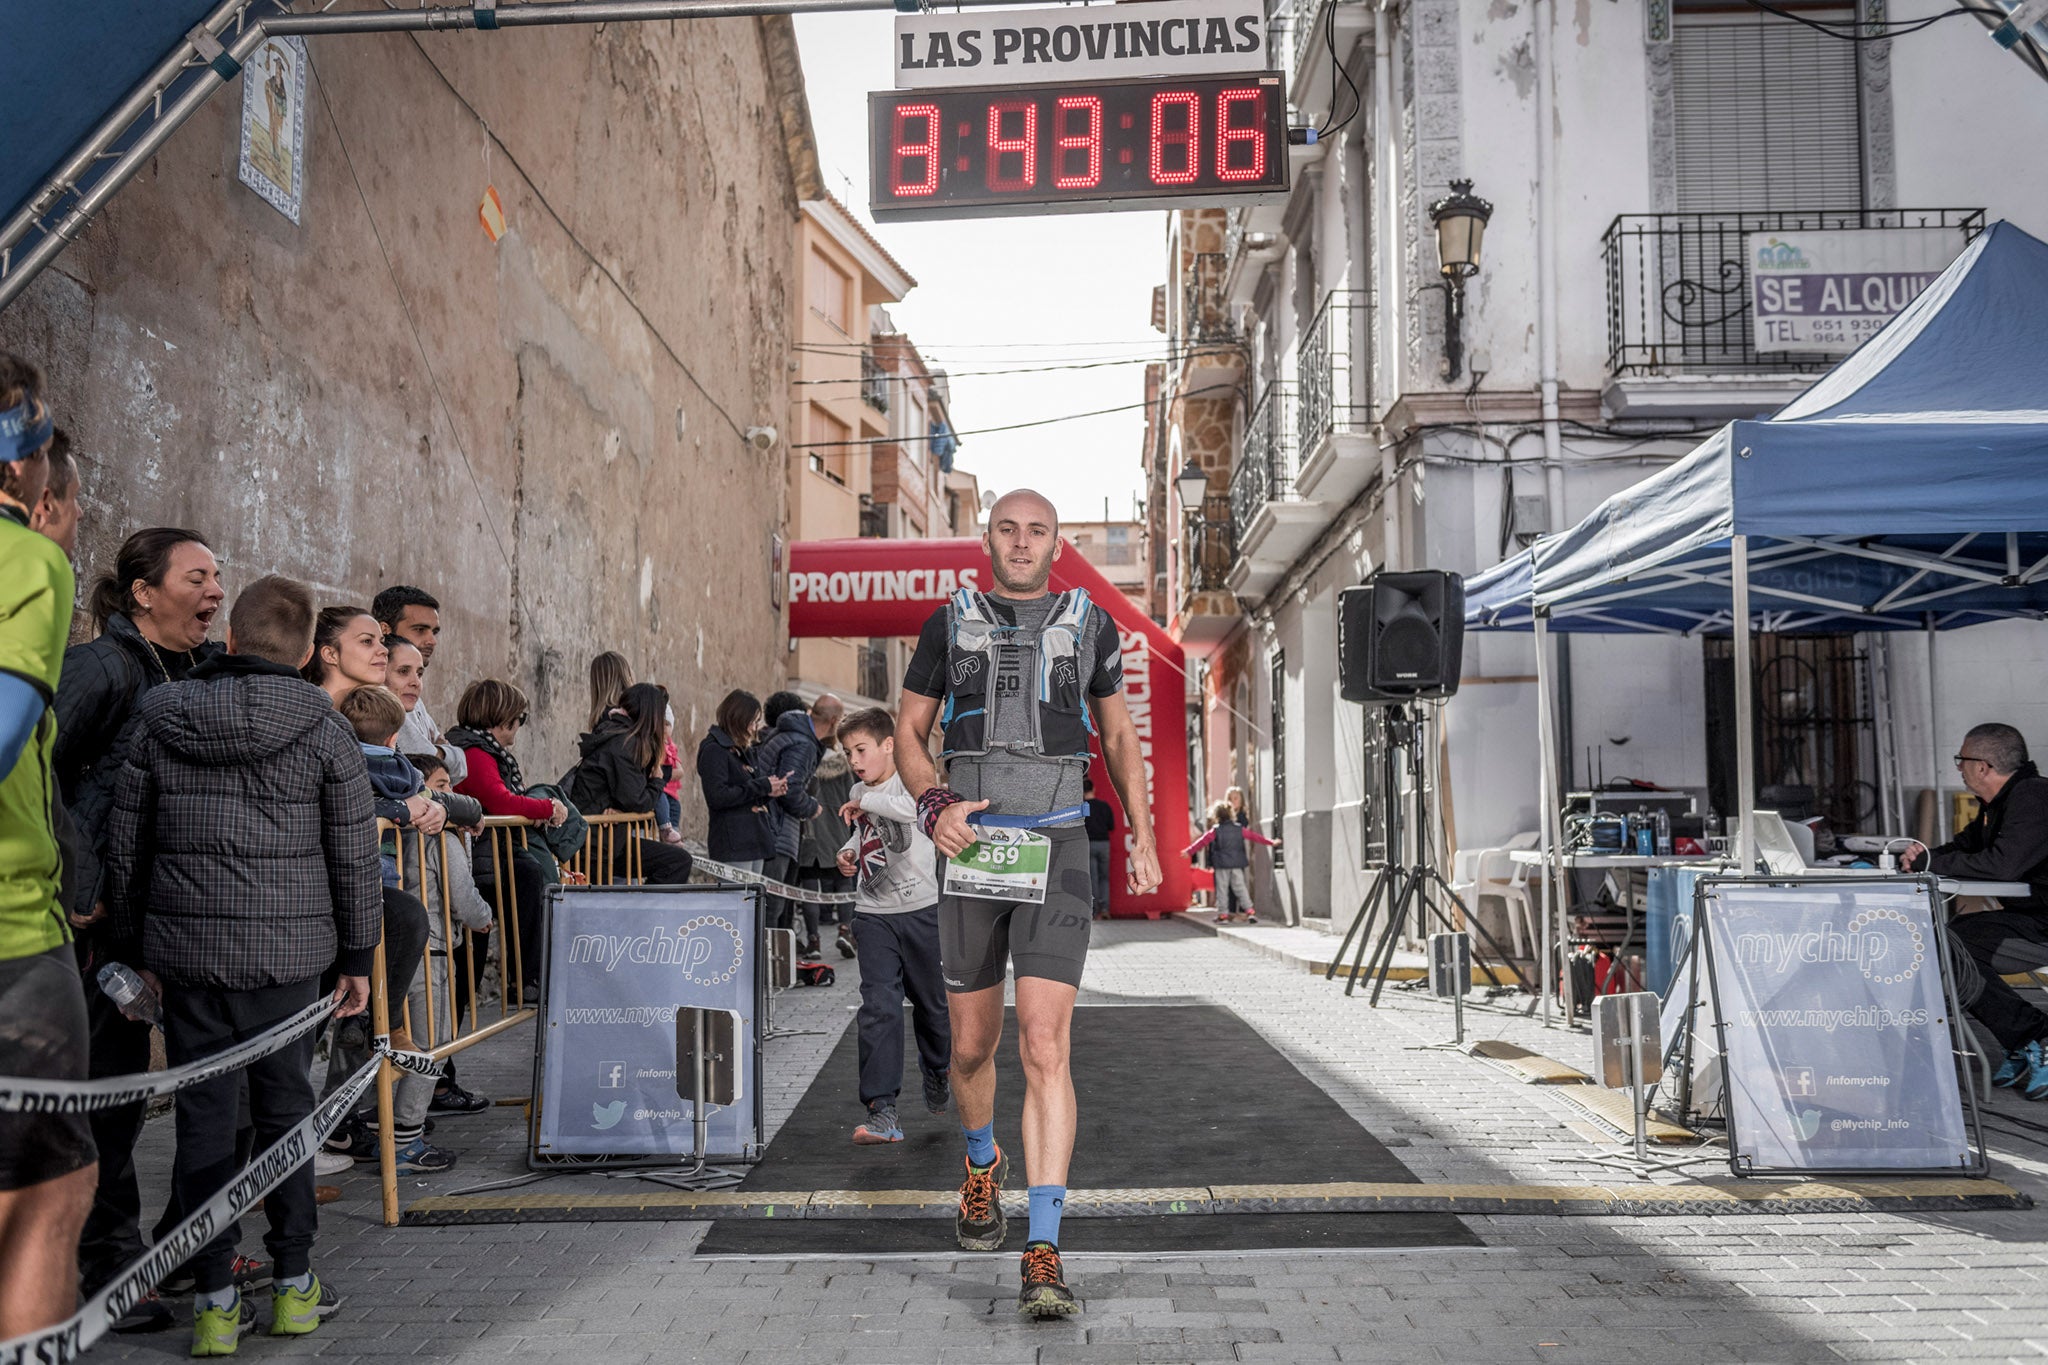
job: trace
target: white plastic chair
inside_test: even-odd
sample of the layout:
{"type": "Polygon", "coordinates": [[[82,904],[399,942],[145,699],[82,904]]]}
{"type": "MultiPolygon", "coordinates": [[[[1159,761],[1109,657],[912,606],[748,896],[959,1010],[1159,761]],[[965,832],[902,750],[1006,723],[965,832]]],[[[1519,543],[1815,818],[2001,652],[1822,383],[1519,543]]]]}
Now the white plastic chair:
{"type": "Polygon", "coordinates": [[[1536,936],[1535,909],[1527,884],[1534,865],[1514,861],[1509,855],[1513,851],[1536,847],[1539,836],[1534,833],[1519,834],[1502,847],[1459,851],[1453,863],[1453,890],[1477,915],[1481,898],[1490,897],[1501,901],[1516,957],[1526,957],[1536,936]]]}

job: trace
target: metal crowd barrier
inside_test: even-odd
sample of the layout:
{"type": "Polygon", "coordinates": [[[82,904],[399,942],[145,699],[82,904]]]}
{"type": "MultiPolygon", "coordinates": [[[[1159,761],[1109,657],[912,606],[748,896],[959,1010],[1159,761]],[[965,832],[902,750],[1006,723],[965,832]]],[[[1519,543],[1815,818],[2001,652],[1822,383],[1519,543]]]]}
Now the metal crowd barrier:
{"type": "MultiPolygon", "coordinates": [[[[520,817],[487,816],[469,852],[473,873],[487,856],[492,875],[492,927],[483,951],[482,975],[495,965],[499,974],[495,1018],[482,1018],[476,933],[463,933],[458,953],[449,877],[448,840],[462,836],[449,828],[427,837],[380,819],[379,845],[390,839],[397,855],[398,889],[414,893],[440,921],[442,948],[429,947],[419,969],[425,987],[427,1019],[415,1022],[405,1000],[390,1001],[384,947],[380,940],[373,963],[371,1021],[376,1036],[388,1037],[394,1017],[401,1019],[414,1049],[441,1061],[535,1016],[538,1002],[526,1000],[513,866],[514,857],[528,846],[536,822],[520,817]],[[447,957],[449,990],[457,983],[458,958],[467,997],[466,1017],[455,1001],[437,1002],[432,959],[437,952],[447,957]],[[438,896],[424,894],[438,877],[438,896]]],[[[625,882],[644,880],[639,839],[657,837],[656,819],[651,813],[585,816],[589,831],[582,847],[561,867],[595,885],[615,885],[614,867],[622,861],[625,882]]],[[[379,1067],[376,1082],[382,1211],[386,1225],[397,1226],[399,1215],[393,1097],[399,1070],[386,1059],[379,1067]]]]}

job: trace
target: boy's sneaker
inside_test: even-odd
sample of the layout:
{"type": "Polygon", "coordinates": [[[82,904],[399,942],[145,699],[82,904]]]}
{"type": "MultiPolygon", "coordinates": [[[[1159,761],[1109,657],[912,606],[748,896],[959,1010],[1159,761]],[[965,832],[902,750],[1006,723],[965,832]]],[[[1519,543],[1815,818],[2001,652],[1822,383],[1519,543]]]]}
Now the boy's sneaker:
{"type": "Polygon", "coordinates": [[[1000,1248],[1006,1232],[1006,1220],[1000,1204],[1000,1192],[1008,1172],[1007,1158],[998,1147],[997,1160],[991,1166],[978,1168],[967,1161],[956,1219],[956,1236],[960,1247],[970,1251],[993,1251],[1000,1248]]]}
{"type": "Polygon", "coordinates": [[[1994,1087],[2028,1089],[2035,1073],[2044,1066],[2044,1047],[2041,1041],[2033,1041],[2009,1053],[2004,1062],[1993,1076],[1992,1083],[1994,1087]]]}
{"type": "Polygon", "coordinates": [[[437,1088],[430,1102],[430,1111],[438,1113],[469,1114],[481,1112],[492,1107],[489,1099],[468,1091],[450,1081],[445,1087],[437,1088]]]}
{"type": "Polygon", "coordinates": [[[852,1141],[860,1145],[878,1145],[901,1142],[904,1136],[901,1129],[896,1108],[893,1103],[879,1102],[870,1107],[867,1118],[854,1129],[852,1141]]]}
{"type": "Polygon", "coordinates": [[[1018,1311],[1028,1316],[1043,1318],[1071,1316],[1080,1312],[1080,1306],[1064,1281],[1062,1262],[1057,1248],[1050,1242],[1035,1241],[1028,1243],[1021,1260],[1018,1311]]]}
{"type": "Polygon", "coordinates": [[[456,1155],[443,1149],[430,1145],[422,1135],[399,1147],[396,1154],[396,1170],[405,1173],[438,1173],[452,1169],[457,1163],[456,1155]]]}
{"type": "Polygon", "coordinates": [[[1232,915],[1228,912],[1221,912],[1216,915],[1214,922],[1218,924],[1226,924],[1231,921],[1232,915]]]}
{"type": "Polygon", "coordinates": [[[352,1170],[356,1162],[352,1157],[342,1153],[328,1151],[323,1148],[315,1153],[313,1161],[316,1176],[328,1176],[338,1174],[352,1170]]]}
{"type": "Polygon", "coordinates": [[[820,940],[816,938],[810,938],[805,941],[799,951],[800,960],[809,961],[818,961],[822,959],[822,952],[820,940]]]}
{"type": "Polygon", "coordinates": [[[226,1308],[201,1308],[195,1302],[193,1336],[190,1354],[194,1357],[230,1356],[236,1354],[239,1339],[254,1326],[254,1309],[245,1296],[238,1292],[234,1303],[226,1308]]]}
{"type": "Polygon", "coordinates": [[[841,925],[836,936],[836,946],[842,958],[850,960],[856,957],[856,945],[850,931],[846,926],[841,925]]]}
{"type": "Polygon", "coordinates": [[[1256,910],[1247,911],[1245,922],[1248,925],[1255,925],[1260,922],[1256,910]]]}
{"type": "Polygon", "coordinates": [[[323,1150],[349,1157],[353,1163],[378,1161],[378,1147],[375,1129],[352,1118],[328,1137],[323,1146],[323,1150]]]}
{"type": "Polygon", "coordinates": [[[342,1302],[340,1296],[315,1275],[309,1288],[303,1291],[286,1286],[278,1286],[273,1293],[273,1307],[270,1334],[274,1336],[293,1336],[312,1333],[323,1319],[337,1311],[342,1302]]]}
{"type": "Polygon", "coordinates": [[[951,1101],[949,1072],[923,1076],[922,1084],[924,1102],[930,1114],[941,1115],[948,1111],[951,1101]]]}

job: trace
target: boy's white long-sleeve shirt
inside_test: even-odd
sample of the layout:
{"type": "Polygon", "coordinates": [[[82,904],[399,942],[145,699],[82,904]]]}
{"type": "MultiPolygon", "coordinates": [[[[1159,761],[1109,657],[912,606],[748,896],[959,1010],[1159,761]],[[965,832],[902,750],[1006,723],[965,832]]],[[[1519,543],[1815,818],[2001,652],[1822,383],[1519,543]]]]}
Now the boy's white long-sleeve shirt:
{"type": "Polygon", "coordinates": [[[916,803],[898,775],[893,774],[885,782],[873,786],[856,781],[850,795],[862,811],[841,851],[851,850],[856,856],[856,909],[877,914],[902,914],[936,905],[939,898],[937,855],[933,844],[920,828],[916,803]]]}

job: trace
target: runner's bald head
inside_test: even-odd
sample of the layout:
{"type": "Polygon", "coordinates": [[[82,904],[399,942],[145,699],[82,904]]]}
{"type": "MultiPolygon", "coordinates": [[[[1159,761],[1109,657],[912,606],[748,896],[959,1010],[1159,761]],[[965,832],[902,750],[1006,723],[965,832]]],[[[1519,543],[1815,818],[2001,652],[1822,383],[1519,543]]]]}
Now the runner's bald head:
{"type": "Polygon", "coordinates": [[[1045,496],[1031,489],[1015,489],[1004,494],[992,505],[987,523],[993,528],[1006,518],[1028,524],[1042,524],[1056,537],[1059,531],[1059,520],[1056,508],[1045,496]]]}

